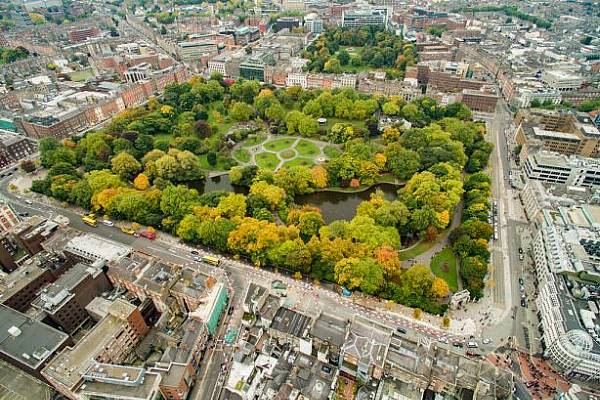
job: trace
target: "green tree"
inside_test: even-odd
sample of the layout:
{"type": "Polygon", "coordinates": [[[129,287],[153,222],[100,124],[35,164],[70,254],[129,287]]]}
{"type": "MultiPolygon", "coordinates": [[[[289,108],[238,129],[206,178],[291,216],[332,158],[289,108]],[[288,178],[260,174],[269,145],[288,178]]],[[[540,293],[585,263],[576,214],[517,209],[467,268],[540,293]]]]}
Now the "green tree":
{"type": "Polygon", "coordinates": [[[113,173],[119,175],[122,180],[129,181],[133,179],[141,170],[141,164],[130,154],[126,152],[121,152],[112,158],[111,162],[112,168],[113,173]]]}
{"type": "Polygon", "coordinates": [[[312,257],[311,253],[306,245],[303,241],[298,239],[294,240],[288,240],[270,250],[268,254],[269,261],[279,268],[283,268],[294,271],[298,271],[302,273],[309,273],[312,261],[312,257]]]}
{"type": "Polygon", "coordinates": [[[344,286],[351,290],[358,288],[365,293],[370,294],[375,294],[381,289],[385,282],[383,268],[372,258],[356,258],[352,257],[343,259],[335,264],[335,274],[336,280],[339,284],[344,286]]]}
{"type": "Polygon", "coordinates": [[[235,102],[232,106],[230,111],[230,115],[234,120],[239,121],[248,121],[255,112],[254,108],[250,105],[246,103],[242,102],[235,102]]]}

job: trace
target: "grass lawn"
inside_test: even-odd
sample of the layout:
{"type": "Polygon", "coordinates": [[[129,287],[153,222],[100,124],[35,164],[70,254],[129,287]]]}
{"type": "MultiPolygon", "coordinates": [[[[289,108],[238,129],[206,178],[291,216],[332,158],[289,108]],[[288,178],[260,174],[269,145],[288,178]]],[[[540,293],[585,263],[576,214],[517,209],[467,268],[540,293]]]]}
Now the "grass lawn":
{"type": "Polygon", "coordinates": [[[446,247],[439,253],[432,258],[430,266],[433,273],[447,282],[451,291],[456,292],[458,289],[457,275],[456,262],[456,258],[449,247],[446,247]]]}
{"type": "Polygon", "coordinates": [[[267,142],[264,146],[267,150],[270,150],[276,152],[289,148],[294,143],[296,139],[294,138],[280,138],[282,139],[278,139],[267,142]]]}
{"type": "Polygon", "coordinates": [[[265,134],[256,134],[249,136],[243,143],[243,147],[249,147],[257,145],[262,143],[267,139],[267,135],[265,134]]]}
{"type": "Polygon", "coordinates": [[[399,256],[401,260],[405,261],[417,256],[427,251],[435,245],[436,241],[430,242],[425,241],[421,241],[407,250],[399,250],[399,256]]]}
{"type": "Polygon", "coordinates": [[[286,149],[279,154],[281,158],[286,159],[290,159],[295,157],[296,156],[296,152],[294,150],[290,149],[286,149]]]}
{"type": "Polygon", "coordinates": [[[327,122],[323,125],[322,126],[325,130],[325,131],[329,132],[333,126],[337,123],[349,123],[360,128],[366,128],[366,124],[364,120],[351,120],[336,118],[330,117],[332,118],[327,118],[327,122]]]}
{"type": "Polygon", "coordinates": [[[75,71],[69,74],[69,76],[73,82],[82,82],[94,76],[93,70],[89,69],[85,69],[83,70],[75,71]]]}
{"type": "Polygon", "coordinates": [[[251,158],[251,157],[250,153],[245,149],[243,148],[239,148],[234,151],[233,156],[238,160],[242,162],[249,162],[251,158]]]}
{"type": "Polygon", "coordinates": [[[268,169],[273,170],[278,166],[279,160],[275,153],[268,152],[263,152],[255,155],[255,159],[259,167],[268,169]]]}
{"type": "Polygon", "coordinates": [[[295,148],[301,156],[315,156],[320,154],[320,150],[318,146],[311,142],[307,140],[301,140],[296,144],[295,148]]]}
{"type": "Polygon", "coordinates": [[[308,158],[298,157],[294,159],[284,163],[284,166],[288,167],[297,166],[306,166],[310,167],[316,164],[315,163],[312,159],[308,158]]]}
{"type": "Polygon", "coordinates": [[[328,157],[330,158],[334,158],[339,157],[342,153],[342,151],[338,148],[334,146],[330,145],[328,145],[323,148],[323,150],[324,154],[328,157]]]}

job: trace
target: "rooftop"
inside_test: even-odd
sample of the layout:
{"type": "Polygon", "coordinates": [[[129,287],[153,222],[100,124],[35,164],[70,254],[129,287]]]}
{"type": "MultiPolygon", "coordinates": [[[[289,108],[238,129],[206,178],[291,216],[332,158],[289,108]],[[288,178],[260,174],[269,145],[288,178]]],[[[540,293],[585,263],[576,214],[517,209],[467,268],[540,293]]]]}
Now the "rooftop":
{"type": "Polygon", "coordinates": [[[45,324],[31,319],[23,314],[3,305],[0,305],[0,352],[17,361],[34,369],[39,368],[58,349],[66,343],[70,336],[45,324]]]}
{"type": "Polygon", "coordinates": [[[85,383],[77,389],[77,393],[91,397],[98,396],[104,398],[108,396],[111,398],[124,398],[132,400],[142,400],[151,399],[158,390],[158,385],[161,380],[161,376],[153,372],[147,372],[142,368],[105,364],[93,364],[84,376],[85,383]]]}
{"type": "Polygon", "coordinates": [[[373,365],[382,366],[391,340],[391,329],[387,330],[382,327],[369,324],[359,321],[354,321],[350,327],[350,332],[343,346],[345,352],[356,357],[363,363],[373,365]]]}
{"type": "Polygon", "coordinates": [[[328,314],[321,314],[315,321],[311,330],[311,336],[327,341],[336,346],[340,347],[345,343],[348,321],[333,316],[328,314]]]}
{"type": "Polygon", "coordinates": [[[65,251],[68,251],[88,259],[95,261],[100,259],[106,261],[115,261],[121,259],[131,253],[132,249],[119,243],[112,241],[96,235],[86,233],[75,237],[69,241],[65,247],[65,251]]]}
{"type": "Polygon", "coordinates": [[[134,307],[123,300],[118,299],[114,302],[109,310],[109,314],[104,318],[78,342],[76,346],[65,349],[48,364],[44,369],[44,373],[67,387],[71,388],[78,382],[82,375],[88,371],[90,367],[96,363],[94,360],[101,351],[112,343],[116,334],[125,328],[127,322],[116,316],[124,316],[127,308],[134,307]]]}
{"type": "Polygon", "coordinates": [[[277,311],[272,321],[271,328],[278,331],[300,338],[304,336],[311,322],[311,318],[284,307],[280,307],[277,311]]]}

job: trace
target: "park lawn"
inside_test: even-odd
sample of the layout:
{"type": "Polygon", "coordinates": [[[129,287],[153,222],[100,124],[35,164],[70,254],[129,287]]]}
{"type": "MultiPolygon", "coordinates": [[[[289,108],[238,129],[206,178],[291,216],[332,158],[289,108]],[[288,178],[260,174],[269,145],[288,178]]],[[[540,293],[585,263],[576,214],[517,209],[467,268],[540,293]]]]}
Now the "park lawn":
{"type": "Polygon", "coordinates": [[[301,166],[305,166],[310,167],[315,165],[315,163],[313,159],[301,157],[298,157],[284,163],[285,168],[286,167],[301,166]]]}
{"type": "Polygon", "coordinates": [[[307,140],[302,139],[296,144],[295,148],[301,156],[316,156],[320,154],[320,150],[318,146],[311,142],[307,140]]]}
{"type": "Polygon", "coordinates": [[[430,266],[433,273],[447,282],[452,292],[456,292],[458,289],[457,271],[456,258],[450,247],[445,247],[444,249],[434,256],[431,260],[430,266]]]}
{"type": "Polygon", "coordinates": [[[352,124],[357,127],[362,128],[366,128],[366,124],[364,120],[353,120],[330,117],[331,118],[327,118],[327,122],[323,125],[322,124],[323,129],[327,132],[329,132],[333,126],[337,123],[348,123],[352,124]]]}
{"type": "Polygon", "coordinates": [[[255,134],[248,137],[243,143],[243,147],[251,147],[262,143],[267,139],[267,135],[262,133],[258,133],[260,134],[255,134]]]}
{"type": "Polygon", "coordinates": [[[282,158],[288,160],[293,158],[296,157],[296,153],[294,150],[290,149],[287,149],[280,152],[279,155],[282,158]]]}
{"type": "Polygon", "coordinates": [[[262,152],[255,155],[256,162],[259,167],[268,169],[273,170],[277,167],[280,161],[275,153],[267,152],[262,152]]]}
{"type": "Polygon", "coordinates": [[[248,162],[251,160],[251,156],[247,149],[241,148],[239,148],[235,150],[233,154],[236,159],[242,162],[248,162]]]}
{"type": "Polygon", "coordinates": [[[265,149],[276,152],[278,152],[291,147],[292,145],[296,140],[296,138],[279,138],[281,139],[277,139],[269,141],[263,145],[265,149]]]}
{"type": "Polygon", "coordinates": [[[342,151],[337,147],[332,145],[328,145],[323,148],[323,152],[326,156],[330,158],[334,158],[339,157],[342,153],[342,151]]]}
{"type": "Polygon", "coordinates": [[[405,261],[415,257],[427,251],[435,245],[435,241],[430,242],[422,240],[413,246],[408,249],[399,251],[399,256],[402,261],[405,261]]]}

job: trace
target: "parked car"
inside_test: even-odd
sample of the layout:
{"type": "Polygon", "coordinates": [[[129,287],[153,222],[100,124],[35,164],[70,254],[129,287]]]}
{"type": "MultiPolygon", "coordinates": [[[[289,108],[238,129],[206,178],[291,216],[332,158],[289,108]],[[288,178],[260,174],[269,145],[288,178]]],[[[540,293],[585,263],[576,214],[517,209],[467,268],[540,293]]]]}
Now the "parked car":
{"type": "Polygon", "coordinates": [[[191,254],[195,255],[199,255],[199,252],[195,250],[191,250],[191,254]]]}
{"type": "Polygon", "coordinates": [[[406,329],[405,329],[401,327],[398,327],[396,328],[397,332],[398,332],[402,334],[407,334],[407,333],[406,329]]]}
{"type": "Polygon", "coordinates": [[[478,344],[474,341],[470,341],[467,343],[467,347],[470,348],[478,348],[478,344]]]}
{"type": "Polygon", "coordinates": [[[519,280],[518,279],[520,285],[524,285],[524,281],[522,277],[520,277],[519,280]]]}
{"type": "Polygon", "coordinates": [[[114,226],[114,223],[110,220],[102,220],[101,223],[107,226],[114,226]]]}
{"type": "Polygon", "coordinates": [[[464,347],[464,346],[462,342],[456,341],[451,344],[455,347],[462,348],[464,347]]]}
{"type": "Polygon", "coordinates": [[[489,344],[493,342],[493,339],[489,338],[484,338],[482,341],[483,344],[489,344]]]}
{"type": "Polygon", "coordinates": [[[522,298],[521,301],[521,306],[525,308],[527,307],[527,302],[525,298],[522,298]]]}

